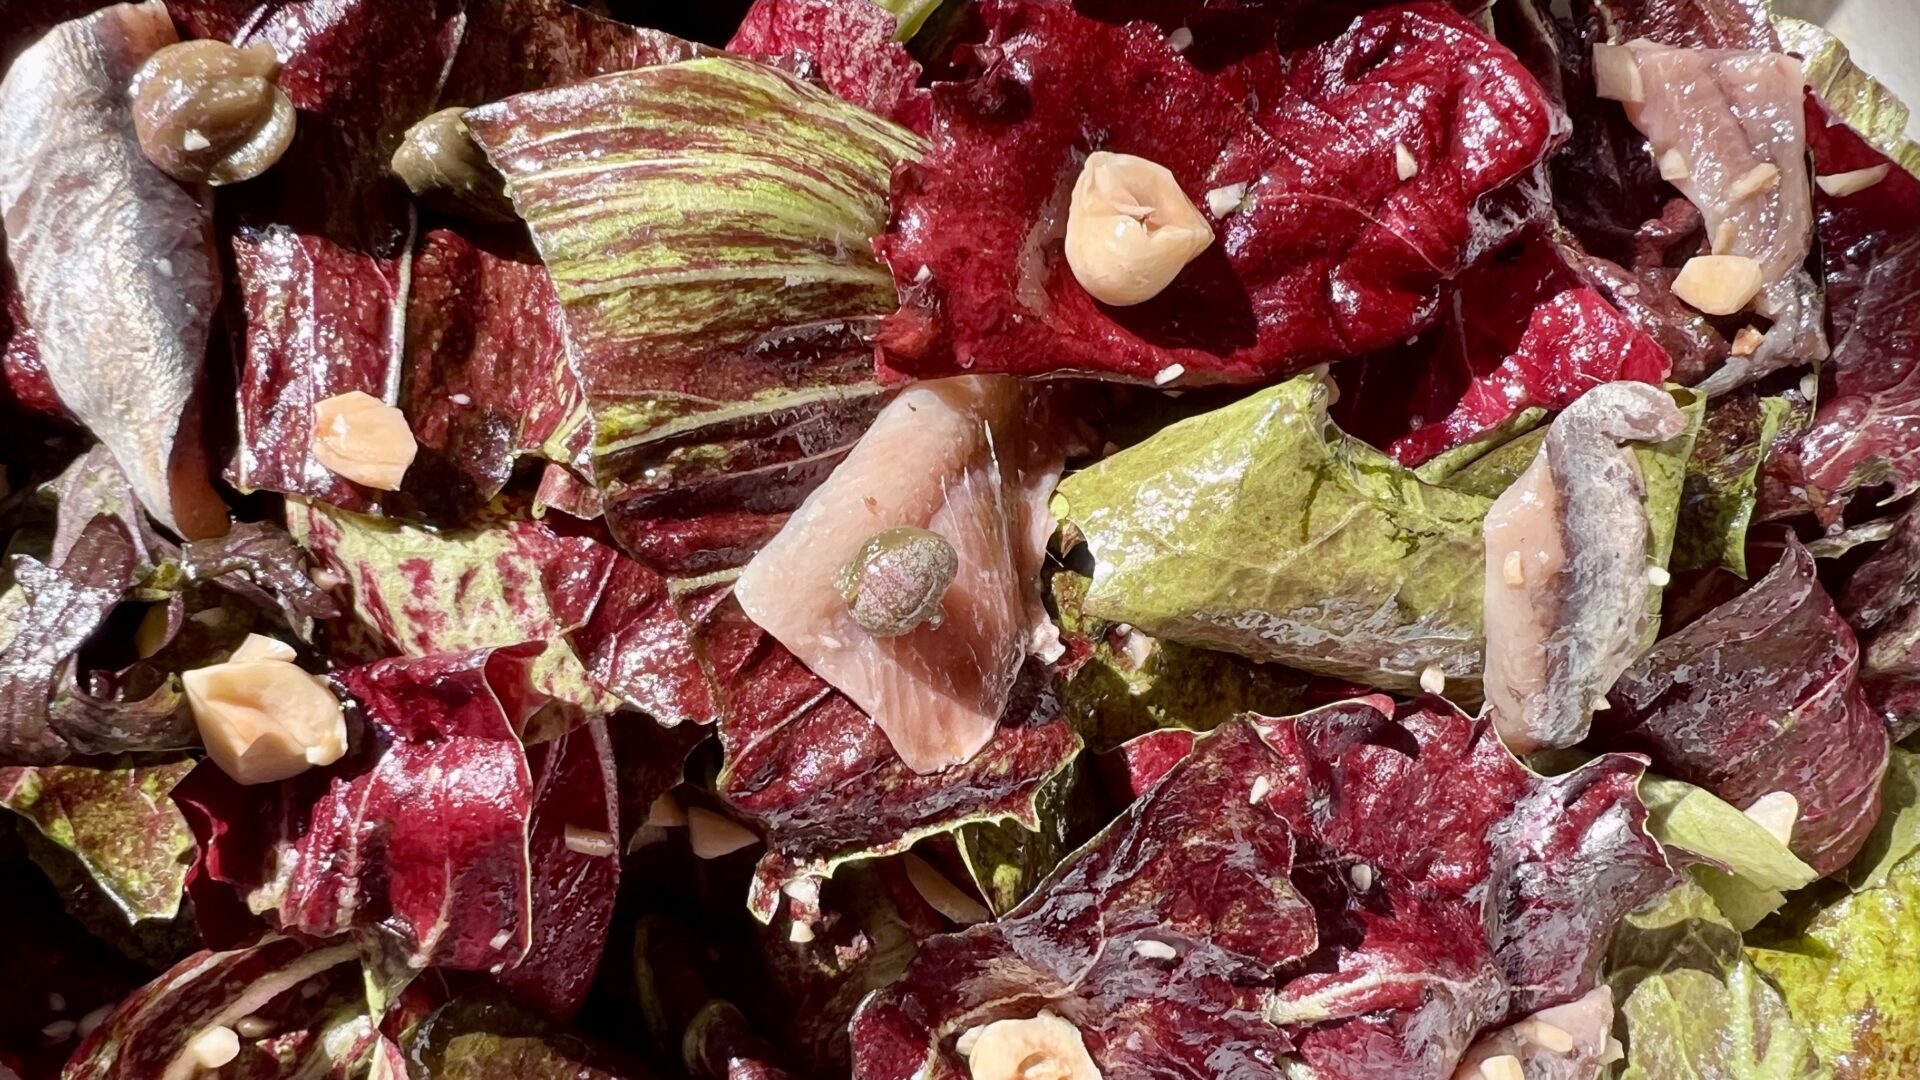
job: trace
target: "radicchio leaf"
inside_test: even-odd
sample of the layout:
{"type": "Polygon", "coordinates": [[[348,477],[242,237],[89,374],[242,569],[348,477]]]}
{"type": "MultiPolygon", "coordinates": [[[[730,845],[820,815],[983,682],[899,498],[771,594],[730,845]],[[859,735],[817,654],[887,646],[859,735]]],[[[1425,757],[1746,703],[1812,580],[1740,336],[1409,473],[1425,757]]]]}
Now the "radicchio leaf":
{"type": "Polygon", "coordinates": [[[1687,464],[1671,569],[1682,571],[1722,566],[1743,577],[1746,573],[1746,536],[1757,505],[1759,473],[1790,411],[1790,403],[1784,396],[1764,396],[1745,388],[1708,402],[1700,433],[1687,464]]]}
{"type": "Polygon", "coordinates": [[[1765,794],[1783,790],[1796,798],[1800,812],[1789,844],[1794,854],[1825,875],[1844,866],[1863,843],[1878,813],[1880,781],[1890,747],[1886,729],[1871,711],[1858,684],[1859,647],[1816,578],[1813,557],[1791,539],[1776,565],[1748,590],[1656,644],[1607,695],[1612,708],[1595,716],[1599,745],[1646,752],[1662,772],[1701,786],[1743,810],[1765,794]]]}
{"type": "Polygon", "coordinates": [[[921,69],[895,34],[901,22],[894,12],[867,0],[755,0],[727,45],[729,51],[767,61],[783,61],[801,76],[818,80],[842,99],[914,129],[925,131],[926,93],[916,89],[921,69]]]}
{"type": "Polygon", "coordinates": [[[917,153],[921,143],[908,132],[769,67],[715,56],[513,97],[467,113],[467,127],[507,179],[517,212],[527,221],[558,291],[592,429],[592,469],[615,538],[652,568],[674,575],[698,575],[740,564],[831,467],[885,402],[856,322],[892,305],[892,283],[865,247],[884,220],[884,183],[894,163],[917,153]]]}
{"type": "Polygon", "coordinates": [[[47,565],[27,555],[15,555],[11,569],[15,589],[0,594],[0,758],[37,764],[53,764],[67,756],[71,747],[53,726],[49,706],[61,669],[100,626],[133,583],[137,554],[121,523],[103,515],[88,522],[58,565],[47,565]]]}
{"type": "Polygon", "coordinates": [[[1897,521],[1889,538],[1853,570],[1838,599],[1839,609],[1860,637],[1862,647],[1861,674],[1871,704],[1897,738],[1903,738],[1920,724],[1920,511],[1910,509],[1897,521]]]}
{"type": "Polygon", "coordinates": [[[28,819],[50,840],[73,853],[106,896],[129,922],[172,919],[178,911],[195,838],[167,794],[193,767],[191,760],[153,765],[70,765],[0,768],[0,804],[28,819]]]}
{"type": "Polygon", "coordinates": [[[1486,725],[1449,710],[1408,709],[1397,720],[1360,700],[1284,720],[1242,718],[1198,739],[1192,753],[1007,918],[927,941],[901,981],[867,1001],[854,1021],[855,1075],[861,1080],[964,1075],[951,1040],[976,1024],[1051,1010],[1078,1026],[1096,1062],[1110,1075],[1262,1075],[1302,1064],[1320,1076],[1444,1079],[1477,1031],[1585,993],[1616,921],[1667,884],[1669,874],[1632,791],[1638,765],[1612,757],[1552,781],[1530,774],[1507,753],[1486,725]]]}
{"type": "Polygon", "coordinates": [[[408,963],[484,970],[518,963],[531,947],[534,923],[529,838],[534,792],[527,756],[516,733],[540,701],[527,681],[537,645],[382,661],[335,674],[367,726],[347,759],[274,786],[242,788],[204,764],[175,793],[201,842],[205,873],[239,888],[252,910],[269,913],[283,931],[323,938],[377,926],[395,936],[408,963]]]}
{"type": "Polygon", "coordinates": [[[1034,801],[1042,786],[1072,760],[1082,745],[1063,717],[1048,675],[1032,664],[1023,672],[1001,726],[979,753],[966,763],[932,775],[915,774],[898,756],[877,724],[849,700],[831,689],[726,599],[711,613],[703,630],[703,644],[722,692],[721,741],[728,757],[717,787],[730,804],[766,826],[769,850],[758,870],[748,908],[764,923],[778,910],[780,885],[797,878],[829,876],[843,862],[904,850],[917,840],[974,821],[1013,819],[1028,828],[1038,828],[1034,801]]]}
{"type": "Polygon", "coordinates": [[[428,1071],[422,1075],[449,1080],[480,1080],[487,1077],[513,1077],[517,1080],[653,1080],[657,1073],[605,1044],[591,1043],[543,1018],[481,993],[454,998],[407,1033],[405,1059],[428,1071]]]}
{"type": "Polygon", "coordinates": [[[1399,462],[1413,467],[1484,434],[1529,408],[1563,409],[1596,384],[1626,380],[1661,385],[1670,370],[1665,352],[1566,265],[1559,249],[1536,234],[1463,274],[1444,295],[1441,325],[1407,345],[1340,368],[1342,396],[1333,413],[1345,429],[1386,449],[1399,462]]]}
{"type": "Polygon", "coordinates": [[[1273,46],[1255,39],[1253,57],[1212,75],[1197,68],[1152,24],[1112,25],[1078,13],[1068,4],[994,0],[979,7],[991,32],[986,70],[975,79],[934,85],[932,153],[896,176],[892,220],[878,246],[901,292],[902,309],[888,319],[879,338],[884,366],[916,378],[972,371],[1031,375],[1080,372],[1145,382],[1170,369],[1187,382],[1257,382],[1320,362],[1382,348],[1423,328],[1437,316],[1439,286],[1521,224],[1501,190],[1529,174],[1555,136],[1553,110],[1524,66],[1468,22],[1437,3],[1400,5],[1361,14],[1329,36],[1314,36],[1318,20],[1302,20],[1300,39],[1273,46]],[[1143,156],[1170,169],[1193,204],[1207,207],[1211,191],[1239,189],[1240,201],[1214,223],[1218,240],[1155,299],[1124,310],[1100,306],[1074,280],[1063,255],[1064,200],[1085,154],[1096,149],[1143,156]],[[1396,149],[1413,154],[1419,170],[1403,182],[1396,173],[1396,149]]]}

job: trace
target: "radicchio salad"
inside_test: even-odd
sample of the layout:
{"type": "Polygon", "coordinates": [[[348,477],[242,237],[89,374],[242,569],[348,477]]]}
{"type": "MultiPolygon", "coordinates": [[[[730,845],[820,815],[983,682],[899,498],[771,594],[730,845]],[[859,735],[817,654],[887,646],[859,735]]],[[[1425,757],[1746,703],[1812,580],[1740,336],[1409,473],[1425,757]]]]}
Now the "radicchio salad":
{"type": "Polygon", "coordinates": [[[1032,1080],[1277,1077],[1286,1080],[1912,1080],[1920,1069],[1920,171],[1904,108],[1823,29],[1758,0],[581,0],[0,0],[0,530],[0,914],[0,1078],[118,1080],[349,1078],[1032,1080]]]}

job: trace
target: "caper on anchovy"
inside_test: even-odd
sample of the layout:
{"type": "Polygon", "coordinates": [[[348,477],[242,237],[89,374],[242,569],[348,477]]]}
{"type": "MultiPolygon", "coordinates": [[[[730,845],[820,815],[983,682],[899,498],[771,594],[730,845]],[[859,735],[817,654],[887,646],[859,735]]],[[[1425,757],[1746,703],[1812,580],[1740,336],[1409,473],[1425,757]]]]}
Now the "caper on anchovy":
{"type": "Polygon", "coordinates": [[[922,528],[900,527],[879,532],[868,538],[834,582],[855,621],[868,632],[879,637],[901,636],[923,625],[938,626],[942,616],[941,602],[958,571],[958,556],[951,544],[938,534],[922,528]]]}
{"type": "Polygon", "coordinates": [[[481,220],[510,222],[515,216],[504,188],[504,180],[472,138],[463,121],[465,107],[450,107],[433,113],[411,126],[391,160],[391,169],[425,205],[442,212],[481,220]]]}
{"type": "Polygon", "coordinates": [[[293,140],[297,113],[288,95],[276,84],[279,64],[272,46],[261,43],[241,48],[215,40],[195,40],[168,45],[154,53],[137,73],[131,88],[135,132],[144,155],[163,171],[182,181],[220,185],[256,177],[279,160],[293,140]]]}

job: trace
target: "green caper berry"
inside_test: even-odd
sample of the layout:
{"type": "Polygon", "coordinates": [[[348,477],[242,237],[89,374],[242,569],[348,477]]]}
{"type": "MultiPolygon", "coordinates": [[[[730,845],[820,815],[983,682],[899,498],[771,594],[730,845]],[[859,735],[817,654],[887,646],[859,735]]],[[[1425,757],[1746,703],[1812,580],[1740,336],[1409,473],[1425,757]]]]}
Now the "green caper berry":
{"type": "Polygon", "coordinates": [[[948,540],[924,528],[900,527],[879,532],[868,538],[836,578],[835,584],[856,623],[875,636],[886,637],[904,635],[924,625],[938,626],[942,615],[941,602],[958,571],[958,555],[948,540]]]}

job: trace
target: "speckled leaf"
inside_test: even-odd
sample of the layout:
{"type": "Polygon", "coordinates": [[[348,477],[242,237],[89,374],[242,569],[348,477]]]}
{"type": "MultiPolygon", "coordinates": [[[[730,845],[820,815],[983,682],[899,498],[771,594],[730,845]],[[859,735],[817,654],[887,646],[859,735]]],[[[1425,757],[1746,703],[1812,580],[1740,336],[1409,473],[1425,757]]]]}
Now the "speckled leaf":
{"type": "Polygon", "coordinates": [[[512,97],[469,113],[466,124],[502,173],[557,287],[593,430],[592,467],[617,538],[657,570],[696,574],[739,563],[825,473],[876,412],[886,393],[872,382],[870,356],[846,321],[884,314],[894,303],[891,279],[866,244],[885,225],[887,181],[894,163],[917,156],[922,144],[908,132],[771,68],[734,58],[704,58],[512,97]]]}
{"type": "Polygon", "coordinates": [[[168,794],[193,767],[192,760],[157,765],[110,767],[72,765],[0,768],[0,803],[31,821],[47,838],[74,853],[98,886],[130,922],[173,918],[178,911],[194,846],[193,835],[168,794]]]}
{"type": "Polygon", "coordinates": [[[1324,377],[1307,374],[1180,424],[1069,477],[1060,487],[1055,510],[1083,534],[1096,562],[1086,613],[1139,628],[1152,635],[1382,686],[1412,690],[1423,667],[1437,663],[1452,679],[1476,676],[1480,667],[1480,578],[1484,574],[1480,524],[1489,500],[1423,483],[1384,454],[1336,430],[1326,416],[1332,389],[1324,377]]]}
{"type": "MultiPolygon", "coordinates": [[[[797,73],[824,85],[842,99],[911,128],[923,130],[927,110],[926,93],[916,87],[922,70],[902,42],[912,34],[886,5],[863,0],[755,0],[726,46],[732,52],[771,62],[781,62],[797,73]]],[[[916,23],[932,5],[922,0],[907,0],[907,6],[921,6],[916,23]]],[[[902,0],[894,0],[893,7],[902,7],[902,0]]]]}
{"type": "Polygon", "coordinates": [[[1068,678],[1060,693],[1074,727],[1094,752],[1104,752],[1147,732],[1170,727],[1208,731],[1243,711],[1282,716],[1306,708],[1314,677],[1279,665],[1253,663],[1233,654],[1152,638],[1141,630],[1088,615],[1084,609],[1091,579],[1062,569],[1051,578],[1051,588],[1063,633],[1086,640],[1091,652],[1068,678]]]}
{"type": "Polygon", "coordinates": [[[1003,919],[927,941],[901,981],[865,1002],[853,1025],[858,1080],[963,1076],[952,1039],[976,1024],[1050,1009],[1076,1025],[1105,1075],[1253,1076],[1305,1066],[1320,1076],[1446,1077],[1469,1040],[1483,1028],[1586,991],[1616,921],[1671,880],[1632,790],[1639,766],[1623,758],[1604,759],[1563,777],[1545,780],[1520,767],[1487,726],[1448,709],[1408,708],[1396,719],[1365,699],[1286,719],[1243,718],[1198,738],[1193,751],[1095,840],[1061,865],[1036,894],[1003,919]]]}
{"type": "Polygon", "coordinates": [[[1685,1075],[1729,1080],[1820,1080],[1826,1075],[1812,1053],[1806,1034],[1797,1026],[1779,996],[1750,964],[1736,963],[1723,980],[1703,971],[1683,969],[1649,977],[1635,989],[1622,1006],[1629,1034],[1629,1059],[1622,1080],[1668,1080],[1685,1075]]]}
{"type": "Polygon", "coordinates": [[[1755,511],[1759,470],[1787,415],[1789,404],[1782,397],[1762,397],[1747,390],[1708,403],[1705,419],[1687,466],[1672,565],[1678,572],[1720,565],[1741,576],[1746,576],[1746,534],[1755,511]]]}
{"type": "Polygon", "coordinates": [[[727,756],[717,789],[737,810],[763,823],[770,848],[760,865],[748,907],[765,922],[780,904],[779,886],[796,878],[825,876],[847,861],[900,851],[919,839],[977,821],[1013,820],[1028,828],[1039,828],[1035,799],[1045,783],[1068,765],[1082,745],[1063,716],[1048,673],[1030,665],[1013,691],[1013,701],[992,740],[968,763],[925,776],[908,769],[872,719],[806,669],[794,656],[756,626],[728,598],[713,612],[703,630],[703,645],[722,692],[721,740],[727,756]]]}
{"type": "Polygon", "coordinates": [[[1916,995],[1915,971],[1920,971],[1920,858],[1910,857],[1891,870],[1884,885],[1848,896],[1815,915],[1801,936],[1748,950],[1749,959],[1780,988],[1795,1019],[1809,1030],[1815,1051],[1835,1075],[1850,1080],[1905,1080],[1920,1071],[1920,995],[1916,995]]]}
{"type": "Polygon", "coordinates": [[[1813,882],[1820,875],[1792,854],[1786,845],[1741,811],[1700,787],[1663,777],[1647,776],[1641,781],[1640,794],[1649,809],[1648,830],[1661,844],[1707,861],[1688,870],[1738,930],[1750,929],[1786,901],[1784,894],[1813,882]]]}
{"type": "Polygon", "coordinates": [[[1080,757],[1042,786],[1034,801],[1038,829],[1030,829],[1017,821],[973,822],[954,830],[953,838],[967,872],[995,917],[1014,909],[1069,854],[1091,838],[1106,821],[1097,779],[1088,769],[1088,758],[1080,757]]]}
{"type": "Polygon", "coordinates": [[[492,1080],[506,1076],[521,1080],[651,1080],[655,1073],[640,1063],[629,1061],[607,1047],[594,1044],[539,1017],[484,996],[464,996],[446,1004],[418,1025],[407,1037],[407,1058],[427,1071],[423,1075],[434,1080],[492,1080]]]}

